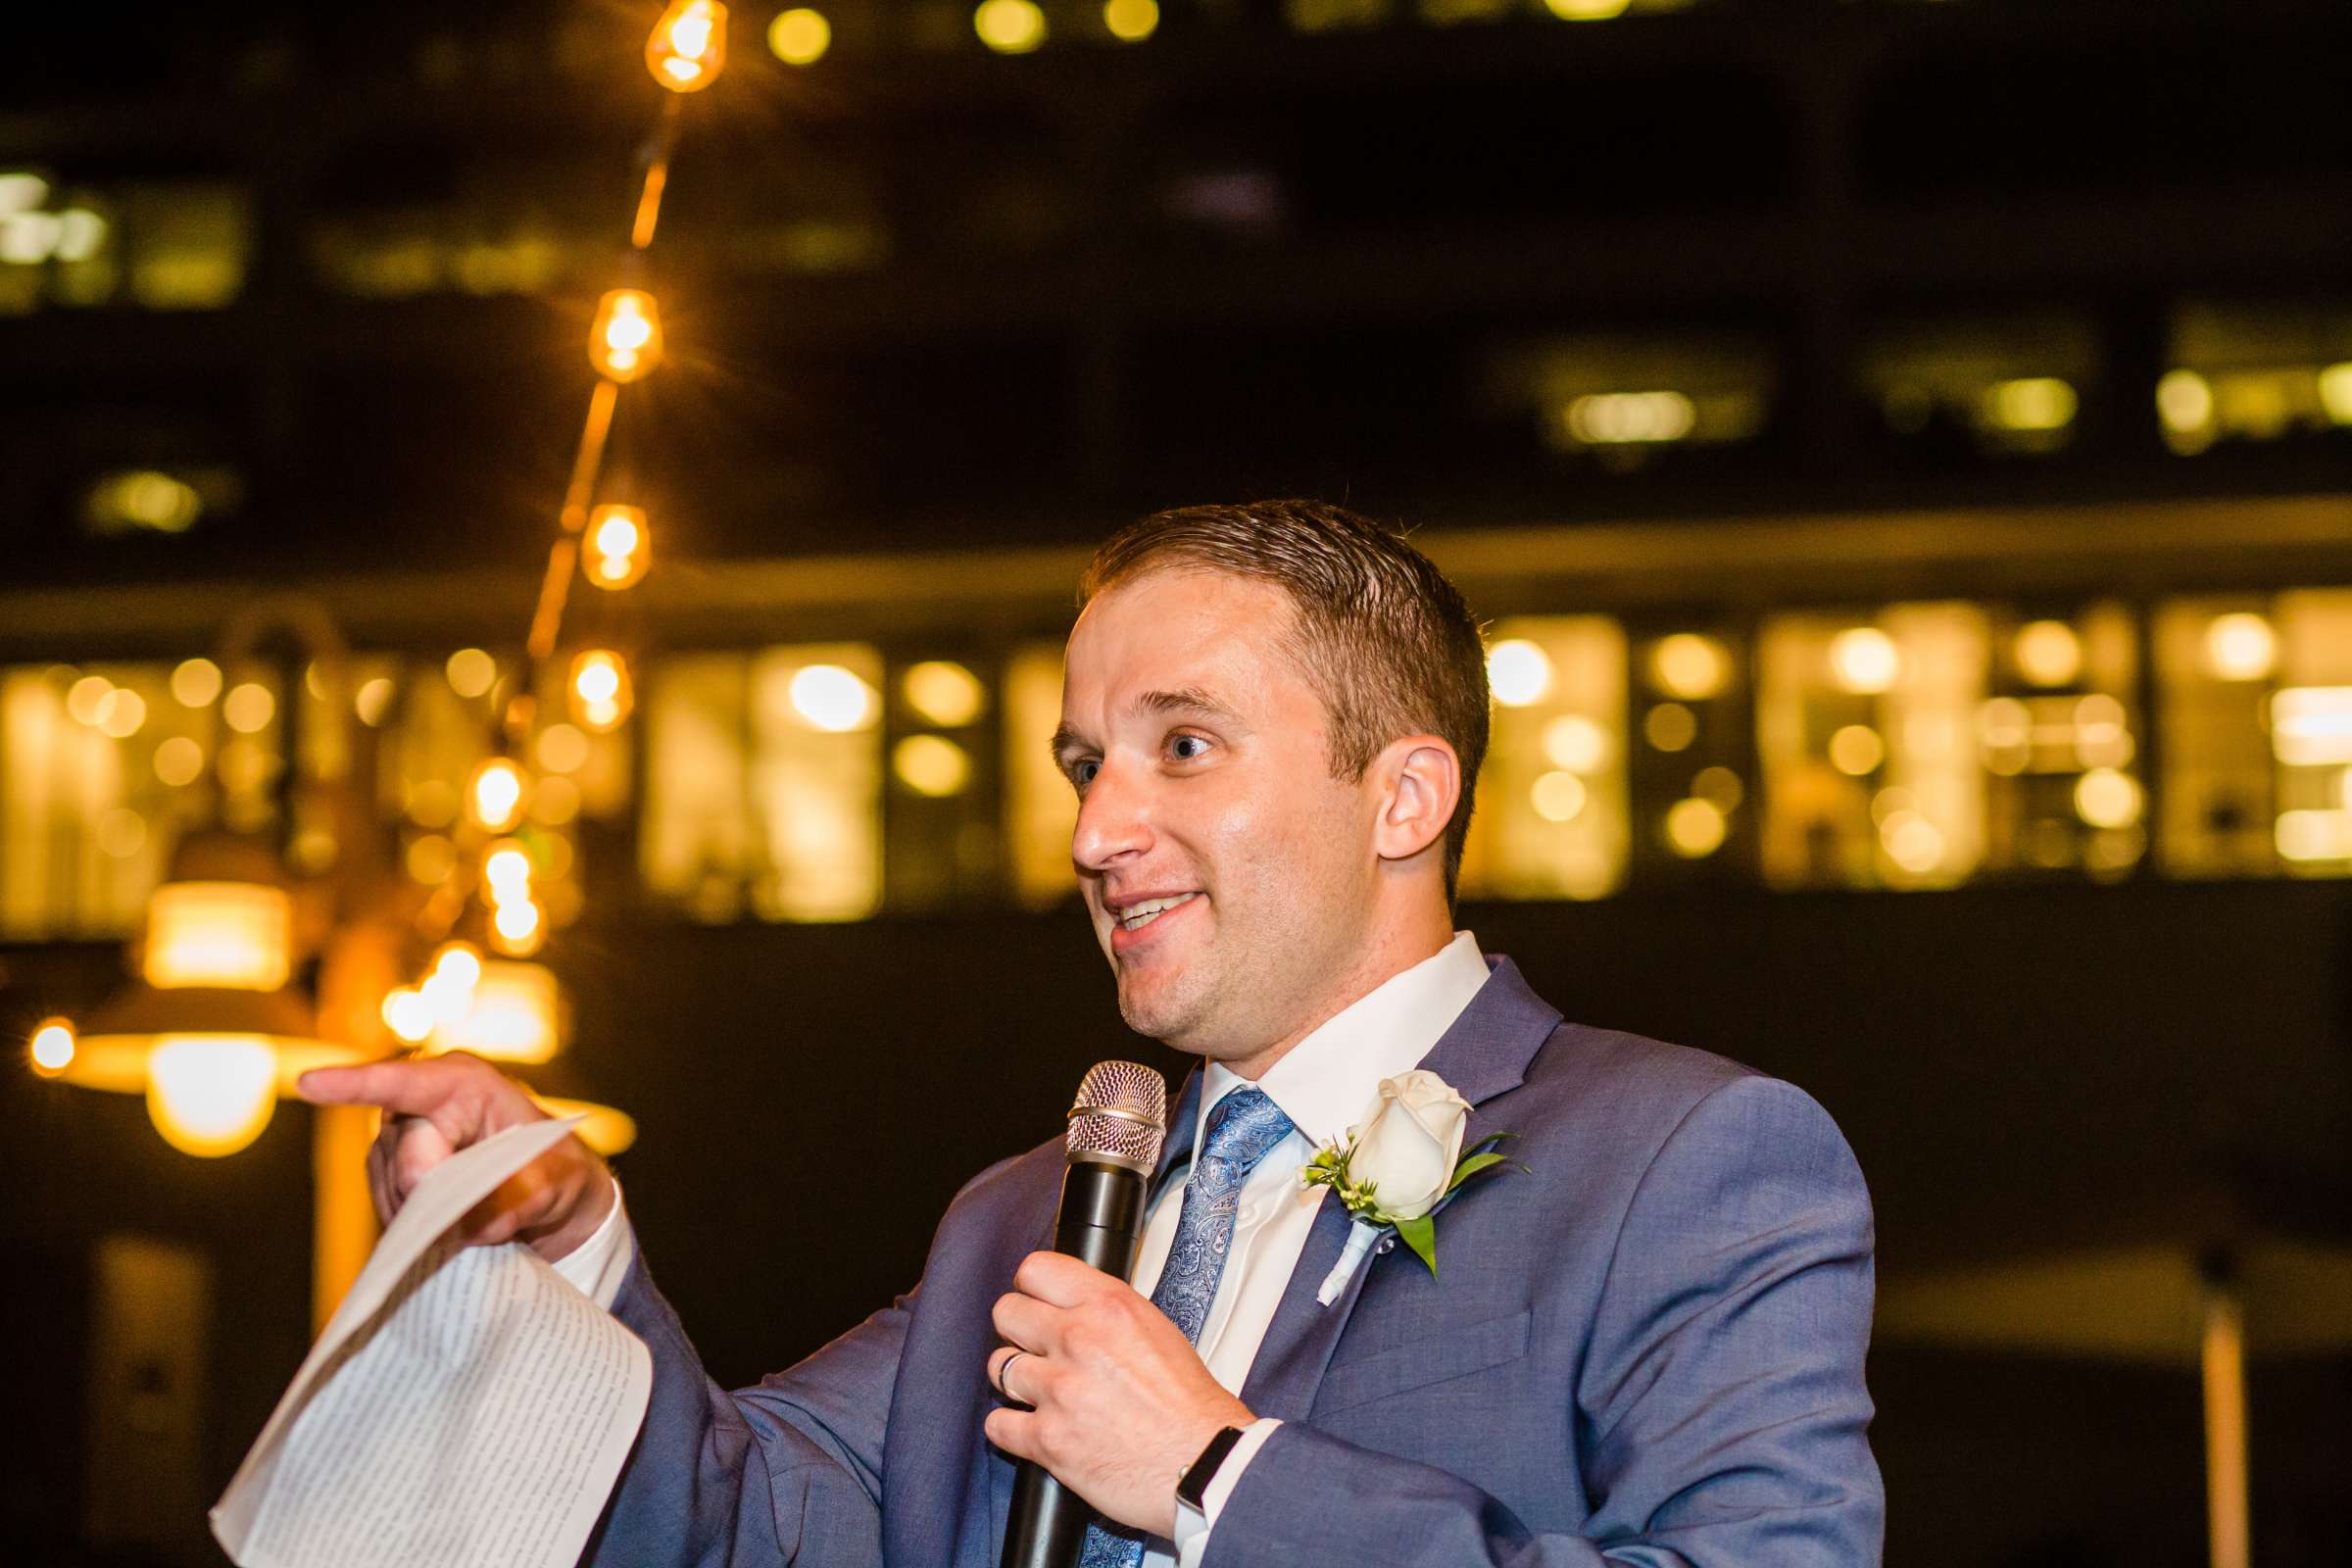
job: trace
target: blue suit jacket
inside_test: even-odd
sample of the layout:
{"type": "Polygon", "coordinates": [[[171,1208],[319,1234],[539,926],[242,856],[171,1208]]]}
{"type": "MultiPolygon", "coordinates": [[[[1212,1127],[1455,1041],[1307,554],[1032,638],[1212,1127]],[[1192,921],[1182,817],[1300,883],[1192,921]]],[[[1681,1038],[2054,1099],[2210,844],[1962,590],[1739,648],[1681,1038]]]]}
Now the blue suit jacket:
{"type": "MultiPolygon", "coordinates": [[[[1438,1222],[1439,1277],[1401,1247],[1371,1257],[1332,1306],[1314,1300],[1349,1227],[1328,1197],[1241,1396],[1256,1413],[1284,1419],[1234,1491],[1210,1538],[1208,1568],[1493,1564],[1721,1568],[1879,1562],[1885,1499],[1865,1431],[1873,1409],[1862,1377],[1873,1296],[1871,1208],[1860,1171],[1829,1115],[1794,1088],[1707,1054],[1563,1022],[1506,960],[1424,1060],[1475,1105],[1467,1138],[1510,1130],[1524,1164],[1467,1186],[1438,1222]]],[[[941,1221],[918,1289],[793,1368],[731,1395],[712,1385],[639,1258],[613,1308],[653,1348],[655,1382],[650,1410],[592,1554],[597,1563],[996,1568],[1013,1468],[982,1439],[992,1304],[1052,1228],[1064,1162],[1058,1141],[993,1167],[963,1189],[941,1221]]],[[[1162,1179],[1190,1155],[1200,1082],[1193,1074],[1173,1117],[1162,1179]]]]}

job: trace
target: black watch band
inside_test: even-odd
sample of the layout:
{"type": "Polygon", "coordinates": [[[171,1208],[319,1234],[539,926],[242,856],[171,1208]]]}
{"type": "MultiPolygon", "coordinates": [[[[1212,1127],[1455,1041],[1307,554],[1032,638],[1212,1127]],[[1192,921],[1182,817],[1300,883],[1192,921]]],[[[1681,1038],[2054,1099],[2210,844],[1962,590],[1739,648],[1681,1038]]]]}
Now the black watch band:
{"type": "Polygon", "coordinates": [[[1178,1482],[1175,1493],[1179,1502],[1197,1512],[1205,1513],[1204,1500],[1206,1490],[1232,1449],[1244,1436],[1242,1429],[1227,1426],[1211,1438],[1199,1456],[1178,1482]]]}

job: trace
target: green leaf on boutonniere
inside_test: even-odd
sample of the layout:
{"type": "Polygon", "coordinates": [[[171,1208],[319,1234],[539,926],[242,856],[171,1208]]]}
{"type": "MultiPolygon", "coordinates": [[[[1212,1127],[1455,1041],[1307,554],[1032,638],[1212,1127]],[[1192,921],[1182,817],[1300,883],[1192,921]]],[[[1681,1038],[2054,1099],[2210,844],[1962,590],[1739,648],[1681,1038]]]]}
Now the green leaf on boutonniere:
{"type": "Polygon", "coordinates": [[[1434,1278],[1439,1273],[1435,1250],[1435,1230],[1433,1218],[1427,1214],[1417,1218],[1397,1221],[1394,1225],[1398,1236],[1429,1268],[1434,1278]]]}
{"type": "Polygon", "coordinates": [[[1465,1158],[1457,1168],[1447,1188],[1448,1193],[1459,1187],[1468,1179],[1496,1164],[1504,1162],[1506,1156],[1498,1152],[1487,1152],[1465,1158]]]}

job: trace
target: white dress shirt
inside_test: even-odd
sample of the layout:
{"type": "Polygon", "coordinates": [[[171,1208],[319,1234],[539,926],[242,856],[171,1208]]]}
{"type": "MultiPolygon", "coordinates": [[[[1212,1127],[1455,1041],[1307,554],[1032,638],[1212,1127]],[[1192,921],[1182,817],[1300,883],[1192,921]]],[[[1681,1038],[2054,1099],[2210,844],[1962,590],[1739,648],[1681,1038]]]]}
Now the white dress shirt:
{"type": "MultiPolygon", "coordinates": [[[[1486,982],[1490,974],[1474,938],[1464,930],[1435,956],[1392,977],[1318,1027],[1276,1062],[1257,1084],[1292,1120],[1295,1129],[1261,1158],[1242,1190],[1233,1244],[1197,1345],[1209,1371],[1227,1390],[1239,1395],[1302,1252],[1326,1190],[1302,1187],[1298,1176],[1314,1150],[1361,1122],[1383,1080],[1414,1069],[1486,982]]],[[[1249,1464],[1279,1422],[1262,1418],[1250,1424],[1206,1490],[1200,1513],[1179,1505],[1175,1541],[1148,1543],[1144,1568],[1199,1568],[1217,1516],[1249,1464]]],[[[554,1265],[564,1277],[609,1308],[634,1253],[633,1236],[617,1196],[612,1211],[595,1235],[554,1265]]],[[[1147,1219],[1132,1284],[1148,1298],[1158,1280],[1177,1229],[1189,1169],[1165,1187],[1147,1219]]],[[[1243,1080],[1219,1062],[1205,1067],[1194,1147],[1199,1148],[1208,1110],[1243,1080]]]]}

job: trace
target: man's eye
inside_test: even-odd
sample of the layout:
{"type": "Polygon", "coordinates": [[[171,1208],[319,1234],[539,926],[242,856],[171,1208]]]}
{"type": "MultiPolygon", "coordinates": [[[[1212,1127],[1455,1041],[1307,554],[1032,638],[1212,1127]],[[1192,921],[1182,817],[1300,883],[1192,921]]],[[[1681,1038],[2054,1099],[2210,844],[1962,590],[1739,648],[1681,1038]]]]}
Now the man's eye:
{"type": "Polygon", "coordinates": [[[1170,751],[1180,760],[1192,760],[1205,754],[1209,744],[1205,738],[1197,735],[1181,734],[1170,738],[1170,751]]]}
{"type": "Polygon", "coordinates": [[[1082,790],[1089,784],[1100,768],[1100,762],[1091,759],[1074,763],[1070,769],[1070,776],[1074,785],[1082,790]]]}

